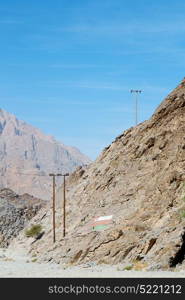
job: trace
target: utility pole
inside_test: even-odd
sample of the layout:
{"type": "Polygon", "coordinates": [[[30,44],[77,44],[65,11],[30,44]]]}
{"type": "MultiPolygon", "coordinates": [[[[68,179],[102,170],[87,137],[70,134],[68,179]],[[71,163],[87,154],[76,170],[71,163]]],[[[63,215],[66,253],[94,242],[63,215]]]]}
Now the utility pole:
{"type": "Polygon", "coordinates": [[[55,229],[56,228],[55,223],[55,192],[56,183],[55,178],[57,176],[63,176],[64,180],[63,185],[63,237],[65,237],[66,221],[66,211],[65,204],[66,206],[65,188],[66,190],[65,183],[65,177],[70,175],[68,174],[70,173],[62,174],[54,174],[52,173],[48,175],[53,177],[53,189],[52,187],[53,195],[53,203],[52,207],[53,215],[53,242],[54,244],[56,240],[56,236],[55,229]]]}
{"type": "Polygon", "coordinates": [[[63,186],[63,237],[65,237],[66,231],[66,204],[65,189],[66,189],[65,184],[65,177],[70,175],[67,173],[63,175],[62,175],[64,179],[63,186]]]}
{"type": "Polygon", "coordinates": [[[129,92],[134,93],[135,93],[136,97],[135,98],[135,123],[137,126],[138,122],[138,94],[142,92],[142,90],[132,90],[129,92]]]}

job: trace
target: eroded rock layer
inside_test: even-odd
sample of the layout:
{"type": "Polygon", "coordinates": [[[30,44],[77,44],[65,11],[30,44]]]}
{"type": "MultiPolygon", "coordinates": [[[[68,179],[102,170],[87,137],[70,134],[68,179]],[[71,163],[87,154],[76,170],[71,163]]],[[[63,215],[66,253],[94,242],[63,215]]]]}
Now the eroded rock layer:
{"type": "Polygon", "coordinates": [[[26,225],[36,214],[40,209],[46,205],[45,201],[38,199],[26,194],[20,196],[15,193],[9,189],[2,189],[0,192],[0,247],[7,247],[12,239],[18,235],[18,234],[26,225]]]}

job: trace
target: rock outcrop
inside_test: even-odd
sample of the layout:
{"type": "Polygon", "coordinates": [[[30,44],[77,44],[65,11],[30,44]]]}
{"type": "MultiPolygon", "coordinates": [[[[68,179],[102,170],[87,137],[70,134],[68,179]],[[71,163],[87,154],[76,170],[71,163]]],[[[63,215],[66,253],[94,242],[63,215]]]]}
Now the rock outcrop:
{"type": "Polygon", "coordinates": [[[18,235],[18,234],[26,225],[36,214],[42,207],[46,206],[46,202],[42,200],[33,197],[27,194],[22,195],[18,195],[9,189],[2,189],[0,192],[0,247],[7,247],[12,239],[18,235]]]}
{"type": "MultiPolygon", "coordinates": [[[[138,261],[150,269],[174,267],[180,263],[184,263],[185,235],[185,85],[184,80],[173,92],[168,95],[149,120],[125,131],[113,141],[111,145],[104,150],[95,162],[85,168],[80,168],[69,177],[66,186],[67,205],[66,210],[66,236],[62,238],[62,202],[62,188],[58,192],[58,200],[56,210],[57,223],[56,230],[56,237],[57,241],[53,246],[52,237],[51,209],[49,206],[46,213],[44,209],[33,219],[32,223],[41,223],[47,232],[41,240],[30,246],[30,251],[36,252],[41,261],[54,261],[63,263],[78,264],[86,262],[92,262],[114,264],[118,263],[138,261]],[[113,215],[113,224],[103,231],[94,231],[92,225],[94,217],[113,215]]],[[[25,239],[20,234],[19,241],[25,239]]]]}
{"type": "Polygon", "coordinates": [[[44,199],[50,199],[50,182],[49,173],[60,173],[71,172],[81,165],[87,164],[91,161],[76,148],[67,146],[55,140],[53,137],[44,135],[41,131],[19,120],[13,115],[1,109],[0,110],[0,163],[1,161],[0,170],[0,188],[8,187],[12,189],[19,194],[28,193],[34,196],[44,199]]]}

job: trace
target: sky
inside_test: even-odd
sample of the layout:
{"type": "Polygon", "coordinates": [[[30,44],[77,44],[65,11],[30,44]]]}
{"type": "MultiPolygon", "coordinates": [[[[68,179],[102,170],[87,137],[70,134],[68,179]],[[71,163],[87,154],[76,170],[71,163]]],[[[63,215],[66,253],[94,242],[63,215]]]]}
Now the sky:
{"type": "Polygon", "coordinates": [[[75,146],[92,159],[96,158],[104,148],[112,142],[116,136],[135,124],[135,108],[134,95],[130,93],[131,88],[143,90],[138,99],[138,121],[141,122],[149,118],[163,99],[174,89],[185,76],[185,2],[181,0],[74,0],[34,0],[30,1],[20,0],[0,0],[0,107],[14,114],[20,119],[40,129],[46,134],[54,136],[65,144],[75,146]]]}

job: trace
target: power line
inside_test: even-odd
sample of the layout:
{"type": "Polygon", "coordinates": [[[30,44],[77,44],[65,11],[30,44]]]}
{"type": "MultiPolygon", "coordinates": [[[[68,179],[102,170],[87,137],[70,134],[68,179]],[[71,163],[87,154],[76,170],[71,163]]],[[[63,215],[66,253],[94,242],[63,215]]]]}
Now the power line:
{"type": "MultiPolygon", "coordinates": [[[[48,177],[48,176],[46,173],[45,175],[41,174],[29,174],[31,173],[28,174],[15,172],[11,172],[9,173],[18,175],[31,176],[35,176],[48,177]]],[[[4,176],[5,175],[0,175],[0,176],[4,176]]],[[[8,173],[8,172],[7,171],[7,173],[8,173]]]]}
{"type": "Polygon", "coordinates": [[[14,174],[19,175],[32,176],[44,176],[45,177],[49,175],[37,174],[32,174],[28,173],[30,174],[21,173],[17,173],[11,172],[14,174]]]}

